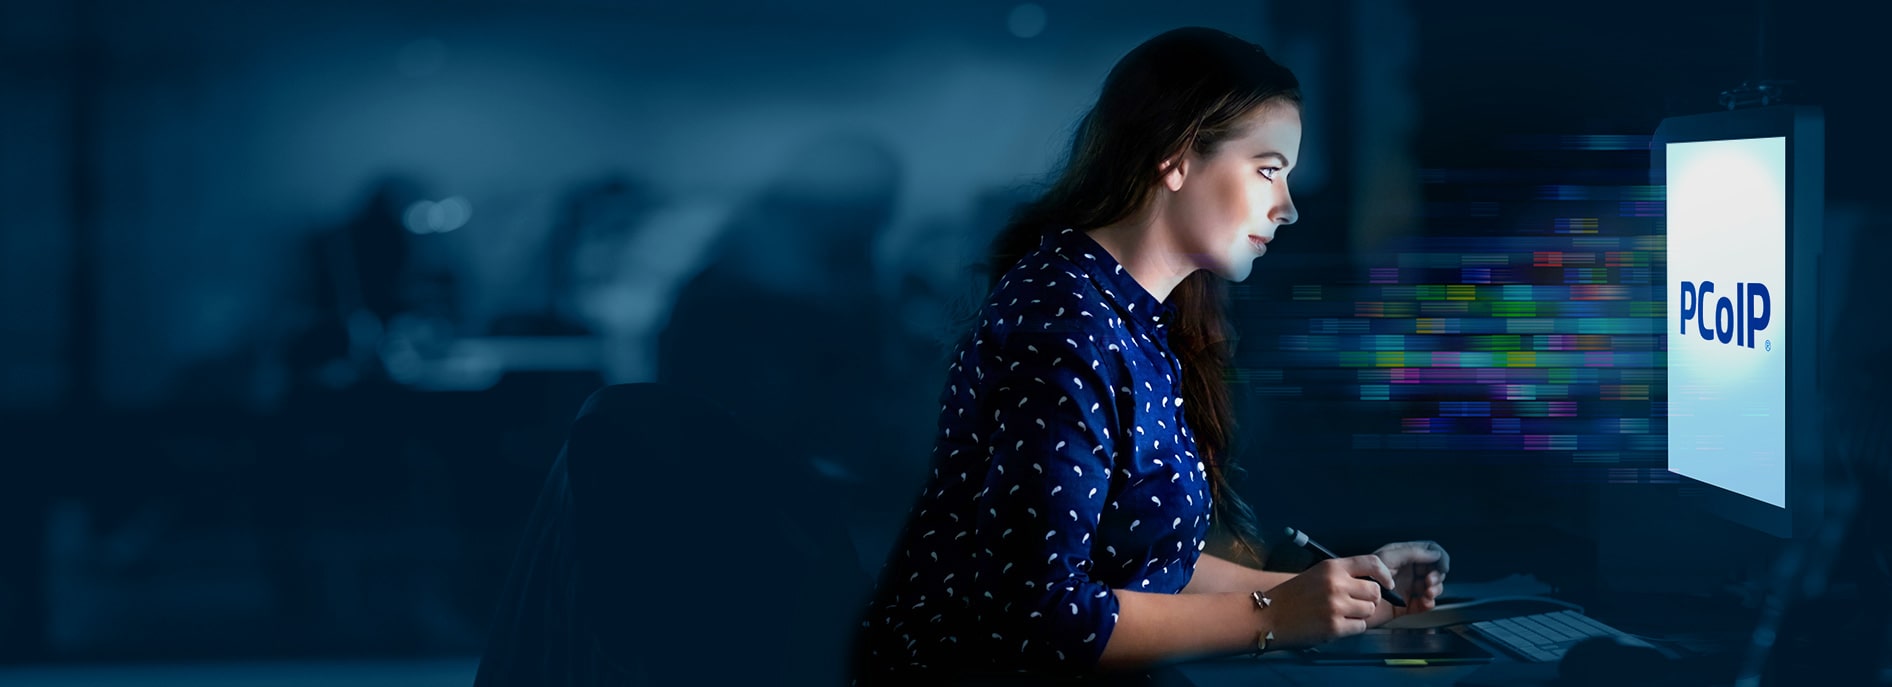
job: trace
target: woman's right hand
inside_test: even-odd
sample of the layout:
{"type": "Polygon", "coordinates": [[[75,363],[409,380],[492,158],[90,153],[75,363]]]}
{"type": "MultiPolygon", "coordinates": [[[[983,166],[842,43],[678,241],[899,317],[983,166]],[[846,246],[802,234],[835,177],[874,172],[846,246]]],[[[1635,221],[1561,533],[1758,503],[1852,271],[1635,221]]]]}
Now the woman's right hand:
{"type": "Polygon", "coordinates": [[[1380,584],[1392,589],[1393,573],[1376,555],[1363,555],[1345,558],[1324,560],[1266,592],[1272,603],[1263,613],[1271,614],[1272,645],[1280,647],[1308,647],[1364,632],[1380,598],[1380,584]]]}

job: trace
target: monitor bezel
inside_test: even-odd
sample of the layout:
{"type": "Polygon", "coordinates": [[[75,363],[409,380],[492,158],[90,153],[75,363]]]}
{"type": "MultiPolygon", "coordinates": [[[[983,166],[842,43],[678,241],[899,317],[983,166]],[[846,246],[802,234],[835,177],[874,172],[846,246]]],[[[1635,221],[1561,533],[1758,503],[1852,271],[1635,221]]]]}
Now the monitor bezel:
{"type": "MultiPolygon", "coordinates": [[[[1667,191],[1667,146],[1672,143],[1783,137],[1786,145],[1786,231],[1787,333],[1783,354],[1788,356],[1786,374],[1786,455],[1787,503],[1784,509],[1674,472],[1683,502],[1744,526],[1783,538],[1807,537],[1816,532],[1822,521],[1826,466],[1821,445],[1819,293],[1820,260],[1823,242],[1824,120],[1821,109],[1807,106],[1772,106],[1666,118],[1658,127],[1650,142],[1651,182],[1667,191]]],[[[1663,270],[1664,293],[1669,292],[1666,255],[1663,270]]],[[[1665,311],[1672,306],[1664,296],[1665,311]]]]}

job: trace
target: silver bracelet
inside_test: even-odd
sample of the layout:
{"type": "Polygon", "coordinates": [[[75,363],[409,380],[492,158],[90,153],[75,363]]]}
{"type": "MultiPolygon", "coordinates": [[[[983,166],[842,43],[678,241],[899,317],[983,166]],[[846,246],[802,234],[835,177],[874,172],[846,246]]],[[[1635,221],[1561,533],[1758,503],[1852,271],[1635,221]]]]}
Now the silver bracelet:
{"type": "MultiPolygon", "coordinates": [[[[1258,635],[1255,654],[1259,655],[1269,650],[1271,644],[1274,639],[1274,633],[1272,629],[1263,634],[1258,635]]],[[[1252,593],[1252,599],[1258,611],[1265,610],[1271,606],[1272,600],[1261,591],[1257,590],[1252,593]]]]}

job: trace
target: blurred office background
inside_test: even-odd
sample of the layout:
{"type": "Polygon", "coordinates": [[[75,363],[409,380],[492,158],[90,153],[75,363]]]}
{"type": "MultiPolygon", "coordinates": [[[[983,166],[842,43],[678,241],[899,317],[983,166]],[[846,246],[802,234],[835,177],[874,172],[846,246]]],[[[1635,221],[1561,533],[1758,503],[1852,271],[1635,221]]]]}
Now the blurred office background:
{"type": "MultiPolygon", "coordinates": [[[[1111,63],[1140,41],[1176,25],[1212,25],[1258,42],[1303,79],[1305,134],[1293,188],[1302,213],[1235,295],[1245,492],[1267,521],[1294,523],[1351,547],[1411,536],[1446,541],[1467,580],[1515,572],[1500,555],[1517,536],[1581,539],[1596,484],[1660,479],[1659,324],[1608,332],[1567,349],[1624,354],[1605,375],[1525,378],[1509,363],[1467,363],[1460,382],[1389,392],[1340,355],[1414,349],[1421,344],[1324,337],[1380,333],[1366,319],[1430,317],[1425,288],[1499,283],[1462,265],[1435,272],[1424,254],[1486,254],[1518,284],[1659,286],[1658,196],[1648,193],[1646,139],[1662,117],[1715,110],[1718,92],[1760,77],[1790,79],[1789,100],[1826,108],[1830,309],[1836,361],[1872,359],[1871,275],[1887,248],[1885,93],[1875,10],[1845,2],[1532,3],[1418,0],[1101,2],[648,2],[637,0],[306,2],[7,0],[0,7],[0,633],[0,657],[21,676],[58,683],[65,669],[183,661],[268,674],[270,661],[328,662],[337,680],[466,683],[538,488],[580,403],[599,385],[679,377],[720,380],[742,410],[841,485],[864,567],[876,568],[927,465],[936,396],[962,309],[978,299],[980,248],[1054,162],[1111,63]],[[1377,284],[1413,285],[1407,306],[1352,290],[1377,284]],[[1485,398],[1493,387],[1528,385],[1545,396],[1485,398]],[[1543,442],[1483,440],[1505,430],[1543,442]]],[[[685,485],[715,481],[715,465],[676,465],[685,485]]],[[[1515,339],[1480,343],[1499,353],[1543,349],[1515,339]]],[[[1614,315],[1661,317],[1660,301],[1614,315]]]]}

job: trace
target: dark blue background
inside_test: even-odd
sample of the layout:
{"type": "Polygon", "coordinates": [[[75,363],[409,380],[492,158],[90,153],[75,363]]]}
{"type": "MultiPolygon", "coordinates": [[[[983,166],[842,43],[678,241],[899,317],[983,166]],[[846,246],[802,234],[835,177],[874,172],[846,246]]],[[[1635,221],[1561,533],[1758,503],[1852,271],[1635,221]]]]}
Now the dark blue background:
{"type": "MultiPolygon", "coordinates": [[[[967,270],[986,239],[1050,167],[1111,63],[1137,42],[1176,25],[1207,24],[1259,42],[1302,79],[1308,105],[1295,195],[1302,215],[1234,295],[1244,369],[1283,368],[1280,319],[1356,312],[1291,310],[1296,287],[1357,285],[1433,240],[1472,236],[1465,253],[1573,213],[1505,184],[1646,184],[1647,153],[1632,144],[1598,152],[1555,136],[1647,136],[1663,117],[1714,110],[1716,93],[1762,75],[1790,80],[1789,100],[1826,108],[1830,362],[1856,383],[1849,408],[1880,408],[1885,331],[1869,278],[1888,249],[1883,13],[1853,2],[1065,2],[638,2],[633,0],[310,2],[8,0],[0,8],[0,541],[0,658],[15,663],[476,655],[533,497],[579,403],[598,384],[654,379],[661,365],[658,338],[686,281],[711,264],[734,265],[789,301],[844,293],[866,317],[800,333],[808,349],[841,348],[875,390],[873,430],[830,447],[829,469],[859,485],[850,507],[865,566],[874,567],[925,464],[944,351],[981,279],[967,270]],[[582,336],[584,354],[549,348],[509,375],[454,342],[492,336],[582,336]],[[368,357],[346,366],[352,317],[368,357]]],[[[1406,406],[1361,398],[1357,378],[1302,372],[1294,394],[1238,388],[1248,477],[1241,487],[1267,522],[1299,524],[1346,550],[1413,536],[1445,541],[1467,580],[1527,570],[1593,585],[1623,553],[1598,544],[1608,481],[1657,482],[1646,455],[1586,463],[1576,450],[1491,451],[1469,430],[1419,452],[1358,439],[1401,434],[1406,406]]],[[[1655,405],[1583,404],[1583,420],[1647,422],[1655,405]]],[[[1769,543],[1714,529],[1740,552],[1732,568],[1765,564],[1769,543]]],[[[1650,223],[1605,215],[1600,236],[1650,235],[1650,223]]],[[[792,380],[799,357],[736,340],[792,380]]],[[[754,412],[795,408],[793,396],[750,396],[754,412]]],[[[1478,400],[1441,387],[1419,401],[1478,400]]],[[[726,310],[692,310],[713,325],[726,310]]]]}

